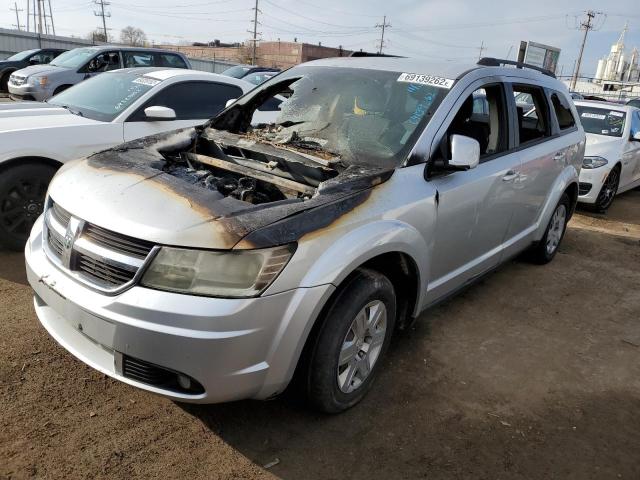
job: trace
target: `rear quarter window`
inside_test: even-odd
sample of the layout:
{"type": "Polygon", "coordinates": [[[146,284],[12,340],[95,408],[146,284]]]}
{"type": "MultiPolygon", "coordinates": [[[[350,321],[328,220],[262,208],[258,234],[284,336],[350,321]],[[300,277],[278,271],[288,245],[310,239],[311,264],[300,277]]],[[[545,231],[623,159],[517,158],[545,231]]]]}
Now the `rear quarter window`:
{"type": "Polygon", "coordinates": [[[566,99],[562,94],[553,92],[551,96],[551,101],[558,123],[560,130],[566,130],[575,127],[576,123],[570,107],[566,99]]]}

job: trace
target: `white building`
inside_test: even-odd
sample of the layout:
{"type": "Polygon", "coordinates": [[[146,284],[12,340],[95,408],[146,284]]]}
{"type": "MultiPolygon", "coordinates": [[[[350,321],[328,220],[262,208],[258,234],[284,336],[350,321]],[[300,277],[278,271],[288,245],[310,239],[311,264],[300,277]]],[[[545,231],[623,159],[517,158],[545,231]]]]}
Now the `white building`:
{"type": "Polygon", "coordinates": [[[639,53],[637,48],[634,48],[630,55],[626,55],[624,42],[625,36],[628,30],[628,22],[624,28],[617,42],[611,46],[610,52],[608,56],[601,59],[598,62],[595,78],[595,82],[610,81],[635,82],[640,81],[639,53]]]}

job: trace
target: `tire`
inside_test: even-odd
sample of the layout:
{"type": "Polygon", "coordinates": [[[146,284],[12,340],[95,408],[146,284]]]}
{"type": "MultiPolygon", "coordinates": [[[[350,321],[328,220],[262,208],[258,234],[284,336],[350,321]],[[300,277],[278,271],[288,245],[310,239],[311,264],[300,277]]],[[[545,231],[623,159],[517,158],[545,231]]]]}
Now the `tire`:
{"type": "Polygon", "coordinates": [[[556,207],[547,226],[545,233],[541,240],[534,245],[528,252],[528,259],[532,262],[540,265],[549,263],[555,256],[565,233],[567,224],[570,214],[571,203],[568,195],[564,193],[556,207]]]}
{"type": "Polygon", "coordinates": [[[618,190],[621,170],[619,166],[615,166],[610,172],[602,187],[594,204],[594,210],[600,213],[605,213],[613,202],[618,190]]]}
{"type": "Polygon", "coordinates": [[[52,96],[54,96],[64,91],[70,87],[69,85],[62,85],[64,86],[60,86],[55,89],[52,96]]]}
{"type": "Polygon", "coordinates": [[[0,92],[8,92],[8,84],[11,73],[5,73],[0,79],[0,92]]]}
{"type": "Polygon", "coordinates": [[[329,306],[324,317],[319,319],[322,323],[308,361],[305,378],[306,396],[310,403],[318,410],[328,413],[336,413],[349,409],[360,401],[366,395],[377,375],[384,355],[389,345],[395,325],[396,307],[395,293],[393,286],[387,277],[375,271],[363,268],[358,270],[345,285],[341,287],[329,306]]]}
{"type": "Polygon", "coordinates": [[[53,166],[40,163],[26,163],[10,167],[0,172],[0,243],[7,248],[18,251],[23,249],[33,225],[43,210],[47,188],[56,170],[53,166]]]}

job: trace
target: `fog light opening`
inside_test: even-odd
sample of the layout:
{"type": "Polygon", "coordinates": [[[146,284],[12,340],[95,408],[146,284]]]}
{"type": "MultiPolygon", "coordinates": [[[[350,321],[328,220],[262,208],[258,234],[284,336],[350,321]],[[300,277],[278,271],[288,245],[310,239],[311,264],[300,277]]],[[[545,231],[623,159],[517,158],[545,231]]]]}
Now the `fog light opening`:
{"type": "Polygon", "coordinates": [[[184,375],[178,374],[178,383],[180,387],[186,390],[190,390],[191,388],[191,379],[188,377],[184,375]]]}

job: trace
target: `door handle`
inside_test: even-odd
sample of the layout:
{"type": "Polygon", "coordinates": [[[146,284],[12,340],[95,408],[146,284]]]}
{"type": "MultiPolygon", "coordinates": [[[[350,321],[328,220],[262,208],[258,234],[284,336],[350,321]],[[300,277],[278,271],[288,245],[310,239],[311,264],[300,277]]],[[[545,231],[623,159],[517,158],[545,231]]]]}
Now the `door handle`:
{"type": "Polygon", "coordinates": [[[513,170],[509,170],[503,177],[502,180],[506,182],[506,181],[510,181],[516,179],[519,175],[519,173],[513,170]]]}

